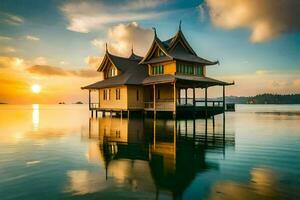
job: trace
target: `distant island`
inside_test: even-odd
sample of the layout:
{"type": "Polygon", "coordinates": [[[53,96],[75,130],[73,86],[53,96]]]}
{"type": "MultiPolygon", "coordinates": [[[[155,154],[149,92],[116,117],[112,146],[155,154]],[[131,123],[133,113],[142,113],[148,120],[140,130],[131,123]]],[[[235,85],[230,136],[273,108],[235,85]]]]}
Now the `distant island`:
{"type": "Polygon", "coordinates": [[[8,103],[0,102],[0,104],[6,104],[8,103]]]}
{"type": "MultiPolygon", "coordinates": [[[[254,96],[244,97],[230,96],[226,97],[226,103],[246,104],[300,104],[300,94],[278,95],[280,94],[269,94],[265,93],[267,94],[261,94],[254,96]]],[[[218,100],[221,100],[223,98],[218,98],[218,100]]]]}
{"type": "Polygon", "coordinates": [[[73,104],[83,104],[83,102],[79,101],[76,102],[76,103],[73,104]]]}

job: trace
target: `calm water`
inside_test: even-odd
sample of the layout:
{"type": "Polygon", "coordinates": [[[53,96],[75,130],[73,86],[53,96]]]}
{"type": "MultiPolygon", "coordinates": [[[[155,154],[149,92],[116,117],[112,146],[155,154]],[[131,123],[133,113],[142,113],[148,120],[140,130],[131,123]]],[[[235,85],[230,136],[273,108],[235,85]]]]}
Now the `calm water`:
{"type": "Polygon", "coordinates": [[[236,113],[226,113],[225,120],[222,115],[216,116],[214,126],[212,120],[174,120],[129,119],[106,118],[90,119],[86,105],[30,105],[26,106],[6,105],[0,105],[0,199],[162,199],[258,199],[300,199],[300,106],[296,105],[290,106],[237,106],[236,113]]]}

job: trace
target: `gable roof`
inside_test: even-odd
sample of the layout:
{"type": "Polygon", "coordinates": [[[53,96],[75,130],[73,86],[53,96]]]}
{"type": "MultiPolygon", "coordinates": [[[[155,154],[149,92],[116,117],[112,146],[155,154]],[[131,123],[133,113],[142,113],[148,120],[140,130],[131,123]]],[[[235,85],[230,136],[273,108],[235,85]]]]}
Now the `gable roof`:
{"type": "Polygon", "coordinates": [[[131,53],[131,54],[128,59],[131,60],[140,61],[144,58],[143,57],[136,55],[133,51],[133,49],[131,53]]]}
{"type": "Polygon", "coordinates": [[[186,39],[180,28],[179,27],[179,31],[176,34],[176,35],[165,41],[162,41],[157,37],[156,32],[151,46],[144,58],[142,59],[140,63],[143,64],[148,64],[161,62],[173,60],[179,60],[183,61],[199,63],[205,65],[214,65],[220,63],[217,61],[210,61],[201,57],[199,57],[189,44],[186,39]],[[156,49],[156,48],[160,48],[165,54],[164,56],[151,58],[151,57],[156,49]]]}
{"type": "Polygon", "coordinates": [[[179,30],[176,34],[172,39],[170,42],[168,50],[171,51],[172,51],[175,46],[176,48],[177,43],[181,42],[182,43],[184,48],[190,52],[190,54],[192,54],[196,56],[197,56],[196,52],[194,51],[187,41],[180,28],[179,30]]]}
{"type": "Polygon", "coordinates": [[[170,58],[171,60],[172,58],[168,53],[167,49],[165,47],[164,43],[157,37],[156,32],[151,46],[147,53],[144,57],[140,62],[140,64],[146,64],[146,63],[150,57],[151,56],[152,56],[154,52],[158,47],[165,55],[165,56],[170,58]]]}
{"type": "MultiPolygon", "coordinates": [[[[144,65],[140,65],[139,62],[141,59],[141,57],[136,55],[132,55],[128,58],[116,56],[111,54],[107,52],[105,56],[108,59],[113,63],[115,67],[121,70],[122,72],[120,75],[112,77],[102,80],[90,85],[81,88],[84,89],[98,89],[107,87],[111,87],[123,85],[136,85],[141,84],[144,79],[146,78],[147,74],[147,67],[144,65]]],[[[103,60],[98,70],[98,71],[102,71],[101,65],[102,66],[104,66],[103,62],[107,62],[104,58],[103,60]]]]}

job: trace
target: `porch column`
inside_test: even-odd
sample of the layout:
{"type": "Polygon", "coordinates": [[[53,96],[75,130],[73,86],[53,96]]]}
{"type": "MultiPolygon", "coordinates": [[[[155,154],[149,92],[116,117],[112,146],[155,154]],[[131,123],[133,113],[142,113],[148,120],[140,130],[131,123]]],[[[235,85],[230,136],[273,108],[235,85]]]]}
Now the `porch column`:
{"type": "Polygon", "coordinates": [[[174,104],[173,115],[176,116],[176,111],[177,103],[176,98],[177,100],[176,89],[176,84],[174,81],[173,90],[174,95],[173,93],[174,99],[174,104]]]}
{"type": "Polygon", "coordinates": [[[154,83],[153,88],[153,106],[154,114],[156,114],[156,86],[154,83]]]}
{"type": "Polygon", "coordinates": [[[195,97],[195,87],[193,87],[193,106],[195,107],[196,106],[195,97]]]}
{"type": "Polygon", "coordinates": [[[89,90],[89,101],[88,99],[89,106],[89,110],[91,110],[91,90],[89,90]]]}
{"type": "Polygon", "coordinates": [[[223,111],[225,111],[225,85],[223,85],[223,111]]]}
{"type": "Polygon", "coordinates": [[[207,87],[205,87],[205,114],[207,118],[207,87]]]}

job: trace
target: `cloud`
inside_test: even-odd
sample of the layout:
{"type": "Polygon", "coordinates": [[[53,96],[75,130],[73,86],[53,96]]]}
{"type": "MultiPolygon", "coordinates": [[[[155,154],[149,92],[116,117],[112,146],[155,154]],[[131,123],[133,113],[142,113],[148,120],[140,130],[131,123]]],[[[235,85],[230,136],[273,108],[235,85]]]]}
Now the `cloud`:
{"type": "Polygon", "coordinates": [[[209,14],[211,18],[212,22],[215,26],[227,29],[246,28],[251,30],[250,40],[255,43],[264,42],[275,38],[281,35],[281,34],[300,30],[300,2],[296,0],[225,0],[204,0],[209,10],[209,14]]]}
{"type": "Polygon", "coordinates": [[[154,8],[162,3],[166,2],[166,0],[138,0],[117,2],[103,1],[98,1],[92,0],[90,1],[70,1],[66,3],[60,8],[63,13],[69,22],[67,29],[72,31],[86,33],[97,30],[101,29],[104,25],[119,22],[120,22],[149,19],[150,18],[156,17],[162,14],[155,11],[149,11],[148,9],[154,8]]]}
{"type": "Polygon", "coordinates": [[[35,64],[40,65],[47,65],[48,62],[47,58],[41,56],[36,58],[33,60],[34,65],[35,64]]]}
{"type": "Polygon", "coordinates": [[[1,51],[5,53],[12,53],[16,52],[16,49],[12,47],[6,46],[8,47],[2,47],[0,50],[1,51]]]}
{"type": "Polygon", "coordinates": [[[40,41],[40,38],[30,35],[26,35],[25,37],[27,40],[36,41],[40,41]]]}
{"type": "Polygon", "coordinates": [[[15,15],[13,15],[9,13],[4,12],[0,12],[0,23],[3,23],[11,25],[19,25],[24,23],[24,21],[22,17],[15,15]]]}
{"type": "Polygon", "coordinates": [[[293,85],[300,88],[300,79],[297,79],[293,81],[293,85]]]}
{"type": "Polygon", "coordinates": [[[94,69],[98,68],[99,67],[101,62],[103,58],[104,57],[93,56],[89,56],[85,58],[85,61],[88,66],[94,69]]]}
{"type": "Polygon", "coordinates": [[[10,57],[0,56],[0,69],[3,68],[16,68],[20,67],[24,65],[24,60],[20,58],[16,57],[10,57]]]}
{"type": "Polygon", "coordinates": [[[47,65],[34,65],[32,66],[27,68],[27,71],[31,73],[46,76],[69,76],[88,77],[94,77],[99,76],[99,73],[98,73],[94,70],[85,69],[77,70],[63,69],[63,68],[47,65]]]}
{"type": "Polygon", "coordinates": [[[254,73],[256,73],[256,75],[266,75],[272,73],[270,71],[266,70],[258,70],[254,73]]]}
{"type": "Polygon", "coordinates": [[[126,24],[120,24],[109,28],[107,34],[106,38],[98,38],[94,39],[91,44],[103,51],[105,42],[108,42],[108,48],[110,52],[114,53],[119,55],[126,56],[131,52],[132,44],[134,47],[134,52],[140,55],[144,55],[150,46],[153,39],[153,30],[149,29],[142,28],[137,22],[133,22],[126,24]]]}
{"type": "Polygon", "coordinates": [[[5,41],[12,40],[12,38],[10,37],[4,36],[0,36],[0,41],[5,41]]]}
{"type": "Polygon", "coordinates": [[[69,65],[69,62],[65,61],[64,62],[63,60],[59,62],[61,66],[62,65],[69,65]]]}

